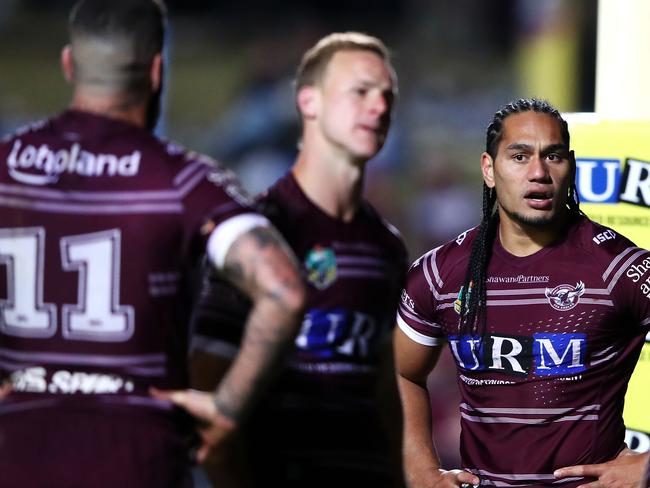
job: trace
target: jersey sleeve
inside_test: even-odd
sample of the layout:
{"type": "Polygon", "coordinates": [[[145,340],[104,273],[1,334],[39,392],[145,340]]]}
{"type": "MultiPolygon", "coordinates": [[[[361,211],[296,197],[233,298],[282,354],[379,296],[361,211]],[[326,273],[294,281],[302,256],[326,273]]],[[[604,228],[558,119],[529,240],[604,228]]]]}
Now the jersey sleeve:
{"type": "Polygon", "coordinates": [[[616,305],[626,317],[630,317],[634,326],[640,328],[639,332],[647,333],[650,329],[650,251],[635,246],[631,244],[623,248],[613,259],[603,274],[603,278],[607,287],[615,298],[616,305]]]}
{"type": "Polygon", "coordinates": [[[189,154],[186,167],[175,177],[174,184],[183,196],[183,223],[186,245],[190,246],[192,255],[200,255],[206,252],[212,264],[219,268],[223,266],[225,256],[231,244],[241,235],[255,227],[270,225],[267,219],[254,210],[252,200],[243,189],[233,172],[218,165],[215,161],[201,155],[189,154]],[[202,227],[210,220],[214,227],[210,233],[203,231],[202,227]]]}
{"type": "Polygon", "coordinates": [[[427,346],[437,346],[442,344],[444,337],[441,325],[436,320],[436,306],[439,296],[437,290],[440,280],[436,263],[436,249],[416,260],[407,273],[405,286],[402,291],[397,316],[397,325],[409,338],[418,343],[427,346]]]}

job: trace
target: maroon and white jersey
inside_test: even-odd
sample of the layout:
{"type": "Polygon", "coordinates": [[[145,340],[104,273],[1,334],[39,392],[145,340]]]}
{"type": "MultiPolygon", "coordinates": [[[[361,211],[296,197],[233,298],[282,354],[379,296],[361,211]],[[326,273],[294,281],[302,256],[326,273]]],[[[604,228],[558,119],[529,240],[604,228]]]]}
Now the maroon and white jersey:
{"type": "MultiPolygon", "coordinates": [[[[215,233],[228,245],[245,219],[263,219],[251,210],[232,175],[209,159],[157,139],[147,131],[119,121],[79,111],[66,111],[59,117],[40,122],[4,139],[0,145],[0,373],[14,384],[12,394],[0,403],[0,423],[3,414],[55,406],[90,404],[97,408],[168,409],[168,404],[151,399],[147,390],[150,384],[169,389],[186,386],[186,350],[189,315],[189,269],[206,250],[207,238],[199,231],[209,218],[217,225],[215,233]]],[[[213,259],[218,262],[226,252],[216,243],[211,245],[213,259]]]]}
{"type": "MultiPolygon", "coordinates": [[[[308,292],[307,307],[301,331],[295,339],[295,351],[288,363],[289,375],[304,379],[309,383],[297,390],[304,394],[313,389],[319,397],[322,383],[333,384],[328,377],[349,378],[340,382],[341,389],[349,381],[348,393],[358,397],[367,394],[368,378],[374,378],[381,347],[394,323],[394,316],[407,267],[405,246],[397,230],[381,218],[366,201],[350,223],[329,216],[307,198],[292,175],[288,173],[259,199],[257,208],[272,221],[285,238],[302,264],[308,292]]],[[[234,293],[221,287],[217,277],[212,276],[205,285],[195,318],[196,347],[225,354],[236,347],[241,337],[246,311],[238,311],[229,295],[234,293]]]]}
{"type": "MultiPolygon", "coordinates": [[[[364,482],[387,487],[391,476],[386,434],[381,422],[376,389],[382,350],[387,348],[407,268],[406,249],[399,233],[379,216],[367,202],[363,202],[352,221],[346,222],[327,215],[304,194],[292,174],[288,173],[264,194],[257,206],[280,231],[300,261],[307,286],[307,304],[301,330],[295,340],[294,349],[281,376],[248,422],[250,457],[255,460],[257,483],[284,482],[288,479],[301,486],[322,485],[333,474],[347,486],[364,482]]],[[[194,321],[195,328],[194,347],[224,356],[239,345],[247,310],[245,302],[213,276],[206,280],[194,321]]]]}
{"type": "Polygon", "coordinates": [[[577,486],[583,479],[554,480],[553,471],[559,467],[603,462],[614,458],[624,446],[623,403],[627,385],[650,325],[650,252],[639,248],[612,230],[581,217],[571,227],[562,241],[527,257],[517,257],[504,250],[497,236],[487,274],[487,328],[482,337],[459,336],[459,297],[476,229],[461,234],[456,240],[430,251],[415,262],[410,269],[398,314],[398,326],[413,340],[424,345],[436,346],[446,340],[456,361],[461,399],[461,452],[464,466],[482,478],[482,484],[498,486],[545,485],[577,486]]]}

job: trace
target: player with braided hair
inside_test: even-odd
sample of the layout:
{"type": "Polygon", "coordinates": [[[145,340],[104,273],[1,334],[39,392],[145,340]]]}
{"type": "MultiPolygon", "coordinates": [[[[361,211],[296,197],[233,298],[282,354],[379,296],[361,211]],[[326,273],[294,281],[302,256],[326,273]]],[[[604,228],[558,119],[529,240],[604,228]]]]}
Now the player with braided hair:
{"type": "MultiPolygon", "coordinates": [[[[463,291],[472,289],[473,293],[463,292],[461,296],[461,325],[468,333],[474,331],[476,327],[484,328],[485,316],[482,312],[485,302],[485,273],[490,256],[491,246],[500,217],[496,211],[497,196],[494,187],[489,187],[484,182],[483,189],[483,205],[482,212],[483,218],[478,228],[478,234],[473,244],[464,284],[463,291]]],[[[557,119],[561,125],[562,140],[569,148],[570,138],[567,123],[562,118],[559,112],[545,101],[536,99],[520,99],[497,111],[487,129],[486,151],[492,159],[496,158],[498,146],[503,136],[503,122],[506,117],[513,114],[531,111],[548,114],[557,119]]],[[[569,193],[567,201],[567,206],[571,214],[580,214],[578,194],[574,182],[569,185],[569,193]]]]}
{"type": "Polygon", "coordinates": [[[638,248],[626,238],[588,219],[580,210],[575,187],[576,164],[566,123],[556,109],[541,99],[520,99],[497,111],[487,129],[486,149],[480,158],[483,178],[483,218],[480,225],[422,256],[410,267],[395,330],[395,360],[404,415],[404,463],[407,480],[411,488],[476,484],[500,486],[608,486],[614,469],[620,474],[642,464],[646,456],[631,454],[625,447],[622,414],[624,393],[650,326],[650,251],[638,248]],[[461,454],[464,470],[442,470],[431,435],[430,404],[425,380],[436,363],[444,342],[448,343],[457,366],[461,403],[461,454]],[[600,463],[601,471],[588,471],[584,466],[600,463]]]}

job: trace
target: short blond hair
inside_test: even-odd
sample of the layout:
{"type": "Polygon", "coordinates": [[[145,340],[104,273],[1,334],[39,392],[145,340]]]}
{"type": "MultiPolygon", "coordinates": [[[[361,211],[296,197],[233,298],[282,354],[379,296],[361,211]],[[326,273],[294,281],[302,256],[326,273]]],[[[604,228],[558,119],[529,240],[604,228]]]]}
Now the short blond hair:
{"type": "Polygon", "coordinates": [[[322,38],[304,54],[297,70],[294,85],[297,93],[303,86],[313,86],[320,82],[327,67],[334,54],[340,51],[368,51],[376,54],[385,62],[390,65],[390,54],[384,43],[378,38],[359,32],[331,33],[322,38]]]}

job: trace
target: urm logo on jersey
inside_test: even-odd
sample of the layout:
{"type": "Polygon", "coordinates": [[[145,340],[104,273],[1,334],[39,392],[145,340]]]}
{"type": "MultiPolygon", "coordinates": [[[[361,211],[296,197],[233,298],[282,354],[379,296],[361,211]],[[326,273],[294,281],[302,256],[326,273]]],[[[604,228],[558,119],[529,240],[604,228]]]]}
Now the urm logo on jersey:
{"type": "Polygon", "coordinates": [[[585,370],[586,344],[586,335],[579,333],[536,333],[531,336],[508,336],[497,334],[486,335],[481,338],[477,336],[449,336],[449,343],[453,354],[460,368],[470,371],[490,371],[524,377],[532,373],[538,376],[553,376],[575,374],[585,370]]]}
{"type": "Polygon", "coordinates": [[[576,182],[580,199],[584,203],[614,204],[620,201],[641,206],[650,207],[650,163],[630,158],[625,161],[625,168],[622,174],[620,169],[621,165],[619,159],[592,159],[576,159],[577,173],[576,182]]]}
{"type": "Polygon", "coordinates": [[[374,344],[379,336],[376,321],[372,316],[356,311],[341,309],[311,309],[305,315],[300,333],[296,338],[295,343],[298,350],[308,352],[312,355],[322,359],[334,357],[338,355],[361,357],[368,357],[374,344]]]}

